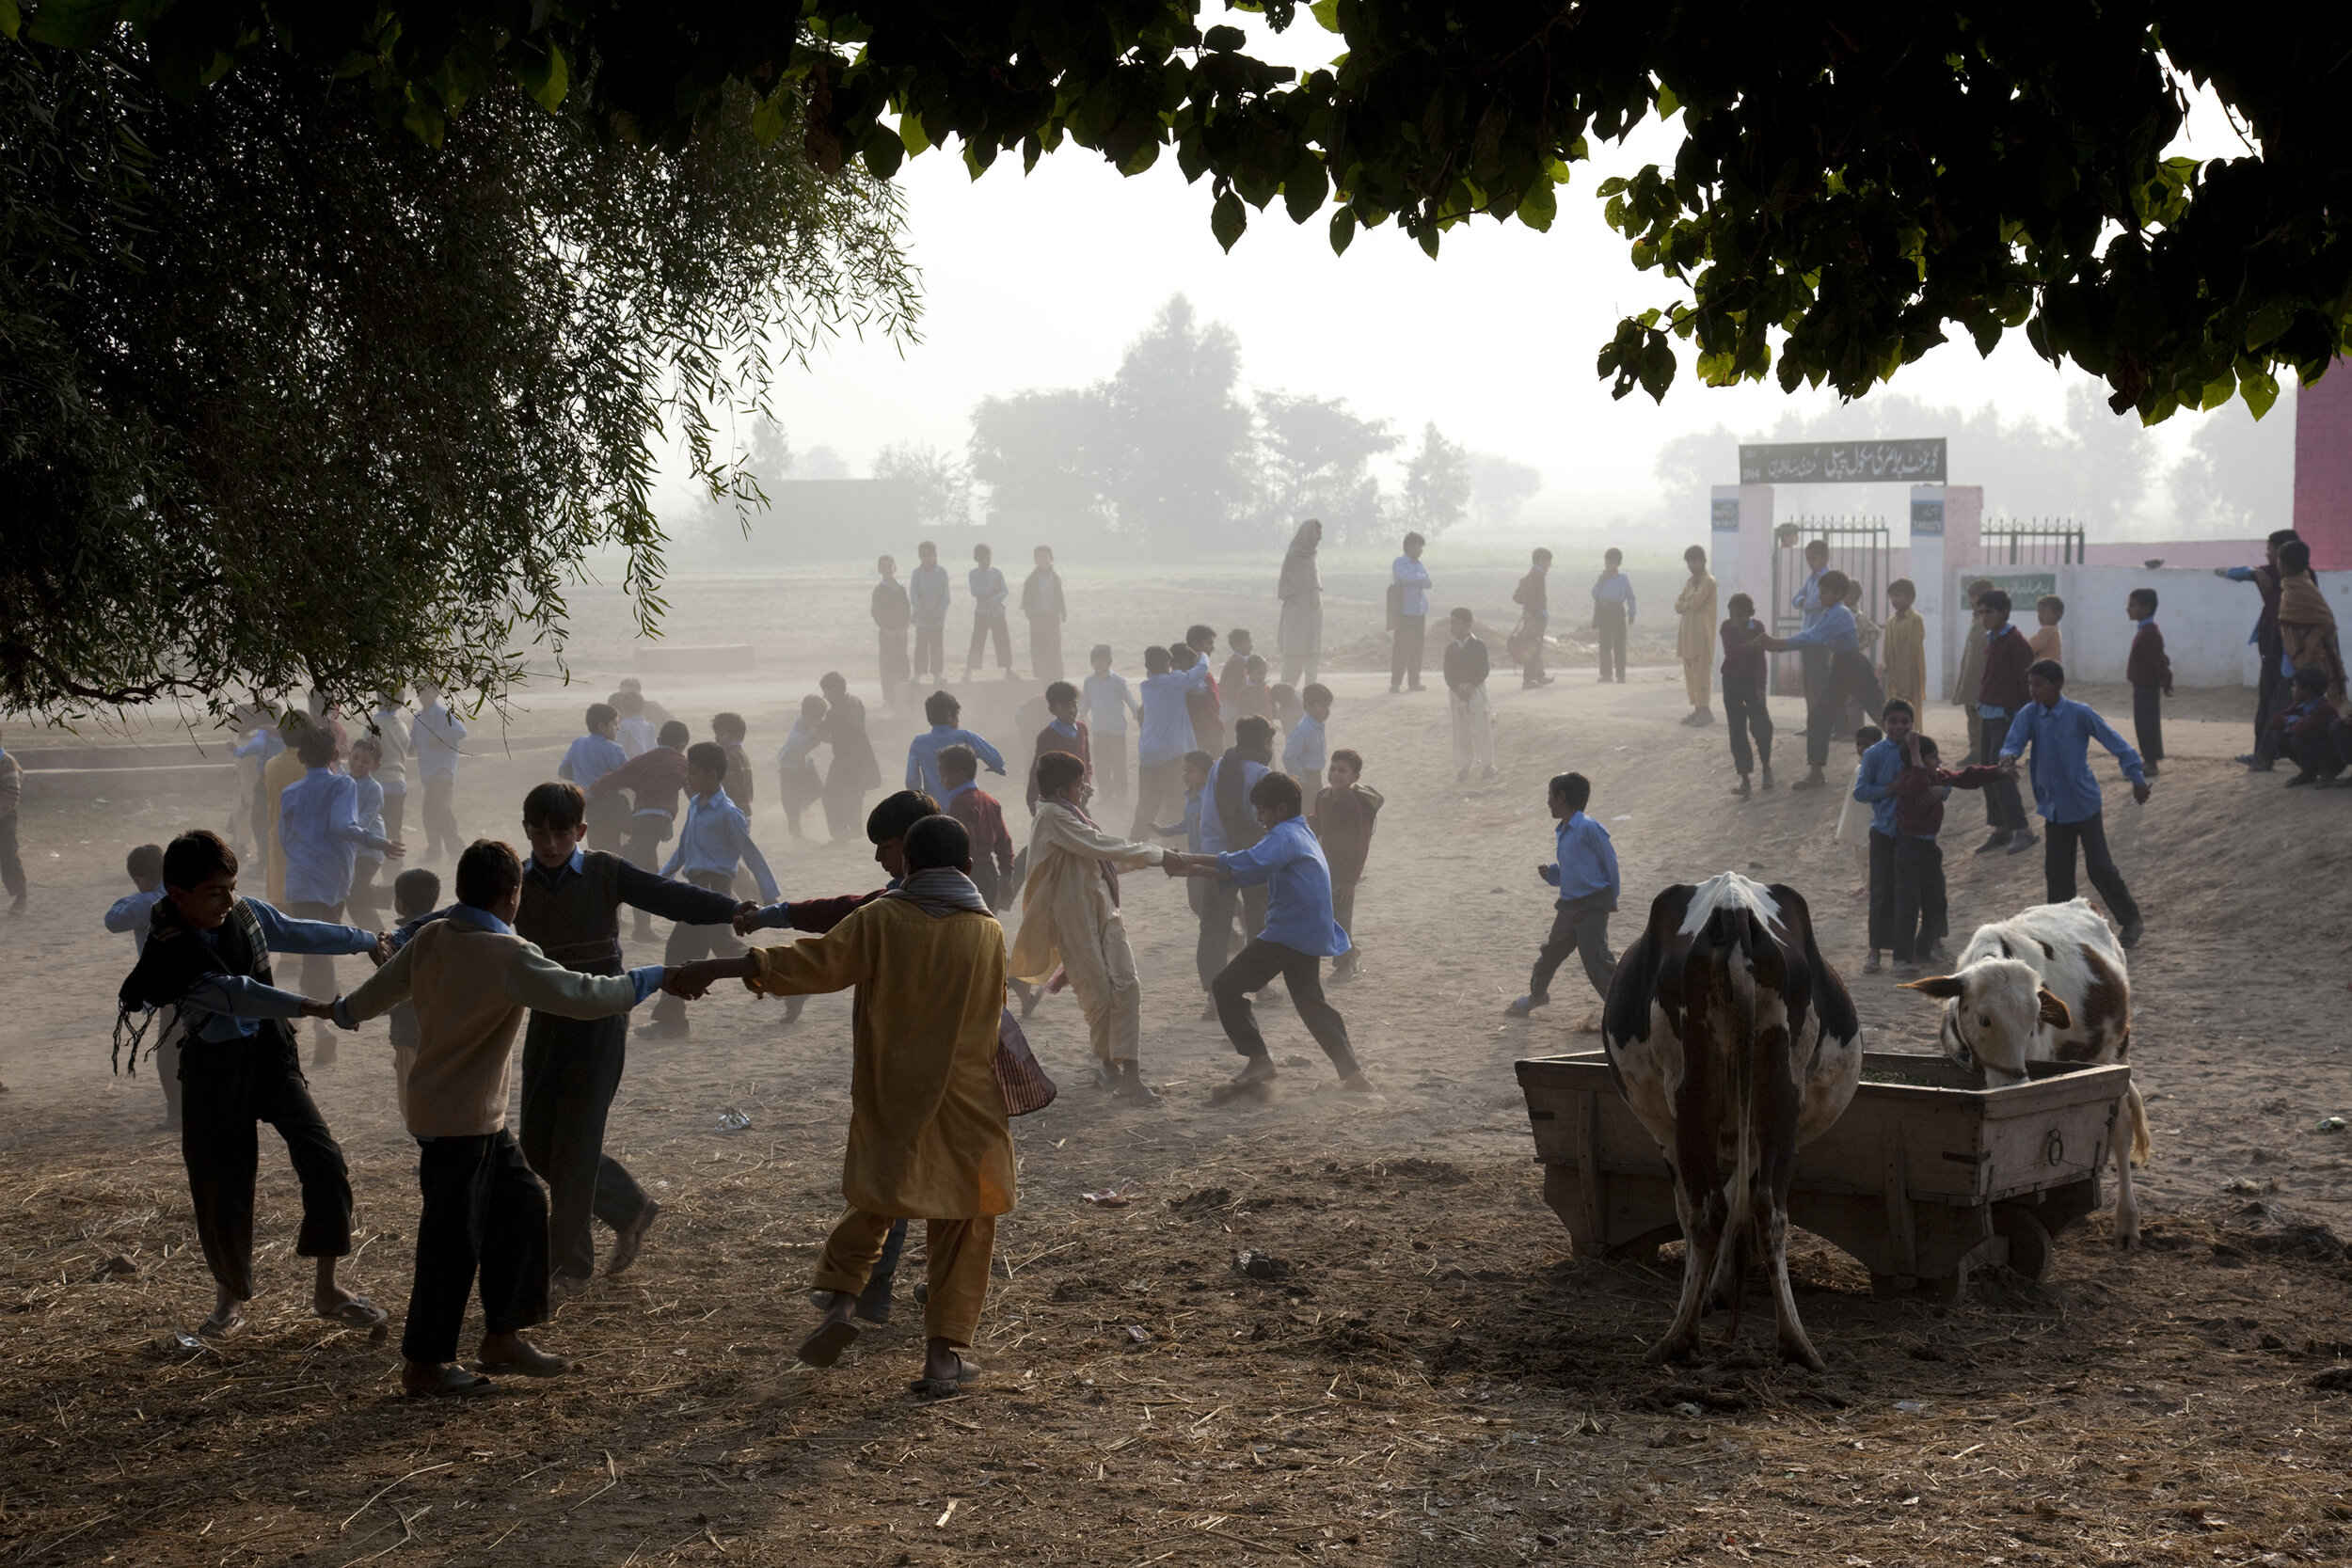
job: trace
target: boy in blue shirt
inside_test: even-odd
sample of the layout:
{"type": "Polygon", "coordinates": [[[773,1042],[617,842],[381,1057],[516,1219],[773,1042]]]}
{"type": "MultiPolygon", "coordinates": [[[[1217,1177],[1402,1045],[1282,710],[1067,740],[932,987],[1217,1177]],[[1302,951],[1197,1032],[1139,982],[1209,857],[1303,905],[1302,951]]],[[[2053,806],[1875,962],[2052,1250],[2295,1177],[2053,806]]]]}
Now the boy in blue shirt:
{"type": "MultiPolygon", "coordinates": [[[[1619,866],[1607,831],[1584,812],[1592,793],[1589,780],[1579,772],[1556,775],[1549,784],[1548,806],[1555,822],[1555,862],[1537,865],[1539,877],[1557,890],[1554,923],[1532,972],[1530,991],[1505,1008],[1507,1017],[1525,1018],[1549,1003],[1549,984],[1570,953],[1577,953],[1598,997],[1606,1003],[1617,961],[1607,946],[1608,918],[1616,909],[1620,889],[1619,866]]],[[[1597,1022],[1587,1022],[1586,1029],[1597,1028],[1597,1022]]]]}
{"type": "Polygon", "coordinates": [[[1321,683],[1311,683],[1301,694],[1304,715],[1291,730],[1283,748],[1283,769],[1300,781],[1302,792],[1310,799],[1319,796],[1323,786],[1323,775],[1327,763],[1327,724],[1333,704],[1333,694],[1321,683]]]}
{"type": "Polygon", "coordinates": [[[2076,896],[2075,852],[2079,843],[2088,875],[2122,927],[2118,940],[2124,948],[2136,945],[2143,932],[2142,914],[2114,863],[2104,834],[2102,792],[2088,759],[2088,745],[2093,738],[2116,756],[2138,803],[2144,804],[2152,794],[2138,755],[2092,708],[2063,696],[2064,671],[2056,660],[2039,660],[2027,673],[2028,704],[2010,722],[1997,762],[2004,776],[2013,780],[2022,752],[2032,746],[2031,780],[2037,809],[2044,819],[2046,902],[2066,904],[2076,896]]]}
{"type": "Polygon", "coordinates": [[[938,767],[938,753],[947,746],[959,744],[969,746],[989,770],[1003,776],[1007,769],[1002,755],[993,745],[973,732],[959,727],[961,704],[952,694],[940,689],[925,700],[925,714],[931,728],[910,741],[904,786],[940,800],[946,796],[938,767]]]}
{"type": "Polygon", "coordinates": [[[1343,1091],[1368,1096],[1377,1093],[1352,1053],[1344,1020],[1323,995],[1320,962],[1349,951],[1349,939],[1333,919],[1329,867],[1303,816],[1303,799],[1297,782],[1284,773],[1267,773],[1251,787],[1248,796],[1263,835],[1254,846],[1212,856],[1168,852],[1162,866],[1171,876],[1223,879],[1246,886],[1265,884],[1269,891],[1264,928],[1216,976],[1210,989],[1220,1022],[1246,1067],[1228,1086],[1229,1091],[1251,1089],[1278,1077],[1248,997],[1280,974],[1299,1015],[1338,1072],[1343,1091]]]}
{"type": "MultiPolygon", "coordinates": [[[[602,776],[624,766],[630,757],[618,739],[620,715],[617,708],[608,703],[590,704],[584,715],[585,733],[574,740],[557,769],[558,779],[573,784],[585,794],[602,776]]],[[[598,849],[614,850],[626,832],[630,807],[626,796],[615,792],[588,798],[588,842],[598,849]]]]}

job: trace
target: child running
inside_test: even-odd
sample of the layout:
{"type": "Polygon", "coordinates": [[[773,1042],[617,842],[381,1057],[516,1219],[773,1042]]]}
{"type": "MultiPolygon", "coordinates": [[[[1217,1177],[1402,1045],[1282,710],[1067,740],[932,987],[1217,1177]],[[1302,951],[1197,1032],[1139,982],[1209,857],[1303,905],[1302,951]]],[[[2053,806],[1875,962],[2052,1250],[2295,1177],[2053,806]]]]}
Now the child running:
{"type": "MultiPolygon", "coordinates": [[[[686,752],[689,801],[676,847],[660,872],[664,880],[677,878],[730,900],[739,866],[749,870],[764,900],[774,902],[780,898],[779,887],[761,852],[751,837],[746,819],[723,790],[728,763],[724,751],[712,742],[693,744],[686,752]]],[[[706,923],[677,922],[670,933],[663,961],[673,969],[711,956],[733,957],[741,951],[731,933],[732,919],[749,906],[736,904],[706,923]]],[[[642,1032],[676,1037],[690,1031],[682,998],[671,994],[656,1005],[652,1022],[642,1032]]]]}
{"type": "Polygon", "coordinates": [[[1732,793],[1744,800],[1751,796],[1750,775],[1758,761],[1761,765],[1761,787],[1768,791],[1777,787],[1772,767],[1772,746],[1774,731],[1768,708],[1766,691],[1769,662],[1762,644],[1767,629],[1755,616],[1752,597],[1744,593],[1735,593],[1726,603],[1727,617],[1718,630],[1723,653],[1721,671],[1727,730],[1733,764],[1740,781],[1732,793]]]}
{"type": "Polygon", "coordinates": [[[959,743],[969,748],[989,770],[1001,776],[1007,772],[1003,756],[993,746],[975,733],[960,727],[961,704],[950,692],[937,689],[925,702],[925,713],[930,728],[910,741],[905,775],[905,787],[940,800],[945,793],[936,760],[942,749],[959,743]]]}
{"type": "Polygon", "coordinates": [[[805,837],[802,823],[803,814],[823,797],[823,780],[813,755],[822,742],[829,705],[821,695],[810,692],[803,698],[799,714],[775,757],[779,777],[778,794],[790,839],[798,841],[805,837]]]}
{"type": "Polygon", "coordinates": [[[551,1377],[578,1370],[577,1362],[541,1351],[522,1332],[548,1318],[548,1212],[546,1194],[506,1124],[510,1060],[526,1008],[585,1020],[626,1013],[660,988],[665,972],[658,965],[607,977],[567,971],[513,931],[522,894],[522,865],[512,847],[477,840],[458,857],[455,906],[424,926],[373,977],[332,1007],[336,1021],[348,1029],[413,999],[419,1022],[418,1051],[407,1073],[405,1118],[421,1149],[417,1169],[422,1202],[416,1236],[414,1278],[402,1343],[402,1387],[412,1396],[469,1396],[489,1391],[489,1373],[551,1377]],[[476,1373],[456,1365],[459,1333],[477,1282],[485,1320],[476,1373]]]}
{"type": "Polygon", "coordinates": [[[1360,782],[1364,765],[1360,752],[1345,747],[1330,753],[1328,784],[1318,791],[1309,825],[1323,847],[1332,879],[1333,919],[1351,940],[1349,949],[1333,959],[1332,981],[1360,978],[1362,948],[1354,916],[1356,892],[1365,865],[1378,811],[1385,802],[1382,794],[1360,782]]]}
{"type": "Polygon", "coordinates": [[[1263,836],[1252,847],[1212,856],[1168,852],[1161,864],[1168,875],[1210,878],[1269,889],[1264,927],[1217,975],[1210,988],[1220,1022],[1245,1067],[1227,1087],[1231,1091],[1258,1088],[1279,1076],[1254,1016],[1249,995],[1281,975],[1297,1013],[1337,1070],[1343,1091],[1371,1097],[1377,1092],[1352,1052],[1344,1020],[1325,997],[1320,975],[1321,961],[1348,952],[1350,941],[1332,917],[1330,871],[1322,850],[1303,818],[1300,786],[1287,774],[1266,773],[1248,793],[1263,836]]]}
{"type": "Polygon", "coordinates": [[[1938,835],[1950,788],[1981,788],[1998,775],[1998,768],[1990,765],[1942,770],[1937,744],[1932,738],[1914,733],[1903,741],[1903,766],[1891,785],[1896,804],[1891,947],[1897,981],[1917,978],[1923,964],[1945,961],[1940,941],[1948,933],[1947,887],[1938,835]]]}
{"type": "MultiPolygon", "coordinates": [[[[1506,1017],[1526,1018],[1549,1003],[1550,983],[1571,952],[1578,956],[1599,1000],[1606,1003],[1617,961],[1607,946],[1608,918],[1616,910],[1620,890],[1619,866],[1608,831],[1586,813],[1591,792],[1590,781],[1579,772],[1557,775],[1550,781],[1547,805],[1556,824],[1554,862],[1537,866],[1538,876],[1557,892],[1553,925],[1532,971],[1530,991],[1506,1007],[1506,1017]]],[[[1587,1031],[1598,1028],[1597,1014],[1583,1025],[1587,1031]]]]}
{"type": "Polygon", "coordinates": [[[1015,850],[998,801],[977,786],[977,758],[970,746],[960,743],[944,748],[937,756],[938,774],[945,788],[940,811],[964,824],[975,862],[969,874],[992,913],[1000,909],[1000,892],[1007,893],[1014,869],[1015,850]]]}
{"type": "MultiPolygon", "coordinates": [[[[182,1030],[183,1145],[198,1233],[217,1289],[215,1308],[197,1332],[217,1339],[242,1331],[253,1295],[253,1212],[258,1156],[255,1123],[269,1122],[283,1139],[300,1184],[303,1218],[294,1251],[315,1260],[313,1315],[343,1326],[371,1329],[388,1321],[387,1312],[337,1283],[337,1262],[350,1252],[353,1202],[346,1161],[308,1091],[289,1019],[332,1017],[332,1003],[309,999],[274,987],[270,954],[389,956],[389,938],[347,926],[289,919],[265,903],[237,895],[238,859],[217,834],[199,829],[174,838],[162,856],[165,896],[152,907],[149,939],[119,992],[119,1038],[133,1015],[176,1009],[182,1030]]],[[[128,1030],[135,1051],[145,1024],[128,1030]]]]}

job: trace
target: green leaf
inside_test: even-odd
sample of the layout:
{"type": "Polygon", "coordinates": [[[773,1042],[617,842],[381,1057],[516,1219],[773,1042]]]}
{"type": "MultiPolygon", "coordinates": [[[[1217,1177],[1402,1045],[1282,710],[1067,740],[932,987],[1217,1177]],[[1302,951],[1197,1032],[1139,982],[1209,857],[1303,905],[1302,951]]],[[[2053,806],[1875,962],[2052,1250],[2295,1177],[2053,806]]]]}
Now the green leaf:
{"type": "Polygon", "coordinates": [[[1548,231],[1557,214],[1557,196],[1555,188],[1549,179],[1539,178],[1528,190],[1516,212],[1519,221],[1539,232],[1548,231]]]}
{"type": "Polygon", "coordinates": [[[1315,0],[1309,8],[1315,21],[1327,31],[1336,35],[1342,32],[1338,15],[1338,0],[1315,0]]]}
{"type": "MultiPolygon", "coordinates": [[[[121,21],[125,7],[118,0],[43,0],[24,30],[24,37],[34,42],[72,49],[88,49],[103,43],[115,25],[121,21]]],[[[15,36],[16,28],[9,28],[10,36],[15,36]]]]}
{"type": "Polygon", "coordinates": [[[2290,297],[2274,296],[2260,307],[2249,321],[2244,336],[2244,347],[2250,351],[2259,349],[2277,339],[2292,325],[2296,311],[2296,302],[2290,297]]]}
{"type": "Polygon", "coordinates": [[[1212,25],[1203,35],[1202,46],[1211,51],[1224,53],[1238,51],[1247,45],[1247,35],[1239,28],[1226,24],[1212,25]]]}
{"type": "Polygon", "coordinates": [[[1670,87],[1661,83],[1656,89],[1654,97],[1657,111],[1661,120],[1671,119],[1680,109],[1681,102],[1670,87]]]}
{"type": "Polygon", "coordinates": [[[900,115],[897,130],[900,141],[908,156],[917,155],[930,149],[934,144],[928,135],[920,116],[911,111],[900,115]]]}
{"type": "Polygon", "coordinates": [[[13,40],[19,38],[22,19],[16,0],[0,0],[0,34],[13,40]]]}
{"type": "Polygon", "coordinates": [[[1352,207],[1342,207],[1331,218],[1329,230],[1329,240],[1335,255],[1343,255],[1351,243],[1357,229],[1357,218],[1352,207]]]}
{"type": "Polygon", "coordinates": [[[888,124],[876,120],[859,150],[869,174],[879,180],[888,180],[895,174],[905,157],[905,149],[895,131],[888,124]]]}
{"type": "Polygon", "coordinates": [[[760,101],[752,117],[752,130],[756,142],[763,146],[772,145],[788,128],[788,117],[797,104],[796,95],[787,87],[778,87],[760,101]]]}
{"type": "Polygon", "coordinates": [[[529,94],[543,109],[552,112],[561,105],[568,90],[568,66],[561,48],[550,40],[544,55],[524,55],[514,70],[516,77],[529,94]]]}
{"type": "Polygon", "coordinates": [[[2239,392],[2252,416],[2259,421],[2276,403],[2280,390],[2274,376],[2265,372],[2243,374],[2240,378],[2239,392]]]}
{"type": "Polygon", "coordinates": [[[1239,197],[1230,188],[1216,198],[1213,208],[1211,221],[1213,234],[1224,250],[1230,252],[1246,229],[1247,215],[1245,207],[1239,197]]]}

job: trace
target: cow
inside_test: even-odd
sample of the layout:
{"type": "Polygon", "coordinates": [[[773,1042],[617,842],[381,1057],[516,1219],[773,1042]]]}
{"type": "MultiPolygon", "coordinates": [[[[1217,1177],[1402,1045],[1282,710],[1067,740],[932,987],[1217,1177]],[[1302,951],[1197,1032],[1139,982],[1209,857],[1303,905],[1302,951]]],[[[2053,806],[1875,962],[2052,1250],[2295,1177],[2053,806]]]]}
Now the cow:
{"type": "MultiPolygon", "coordinates": [[[[1939,1042],[1950,1059],[1979,1071],[1991,1087],[2025,1081],[2032,1062],[2127,1064],[2130,1040],[2130,990],[2124,954],[2105,918],[2085,899],[2042,905],[1978,929],[1950,974],[1908,982],[1906,988],[1943,1001],[1939,1042]]],[[[2153,1146],[2140,1090],[2130,1083],[2119,1106],[2128,1134],[2113,1139],[2118,1189],[2114,1218],[2118,1245],[2130,1248],[2138,1241],[2138,1217],[2131,1181],[2132,1165],[2146,1163],[2153,1146]]]]}
{"type": "Polygon", "coordinates": [[[1673,1174],[1677,1212],[1687,1243],[1678,1313],[1648,1356],[1661,1362],[1686,1354],[1696,1345],[1700,1317],[1710,1297],[1736,1297],[1748,1240],[1759,1241],[1770,1259],[1780,1354],[1820,1371],[1825,1366],[1802,1327],[1787,1275],[1788,1200],[1797,1150],[1834,1124],[1857,1091],[1863,1054],[1859,1020],[1842,979],[1819,953],[1805,901],[1795,890],[1725,872],[1701,884],[1669,886],[1654,899],[1645,929],[1621,959],[1604,1008],[1602,1033],[1613,1073],[1632,1113],[1658,1143],[1673,1174]]]}

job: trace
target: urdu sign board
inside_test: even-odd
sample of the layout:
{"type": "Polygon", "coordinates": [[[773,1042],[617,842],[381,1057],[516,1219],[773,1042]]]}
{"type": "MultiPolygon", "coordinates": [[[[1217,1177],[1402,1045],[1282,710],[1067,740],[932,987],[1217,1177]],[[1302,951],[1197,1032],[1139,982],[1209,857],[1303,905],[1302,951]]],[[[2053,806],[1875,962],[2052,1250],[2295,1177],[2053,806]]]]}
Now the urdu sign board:
{"type": "Polygon", "coordinates": [[[1800,484],[1861,483],[1941,483],[1947,480],[1947,440],[1940,438],[1741,445],[1739,450],[1741,484],[1800,484]]]}

